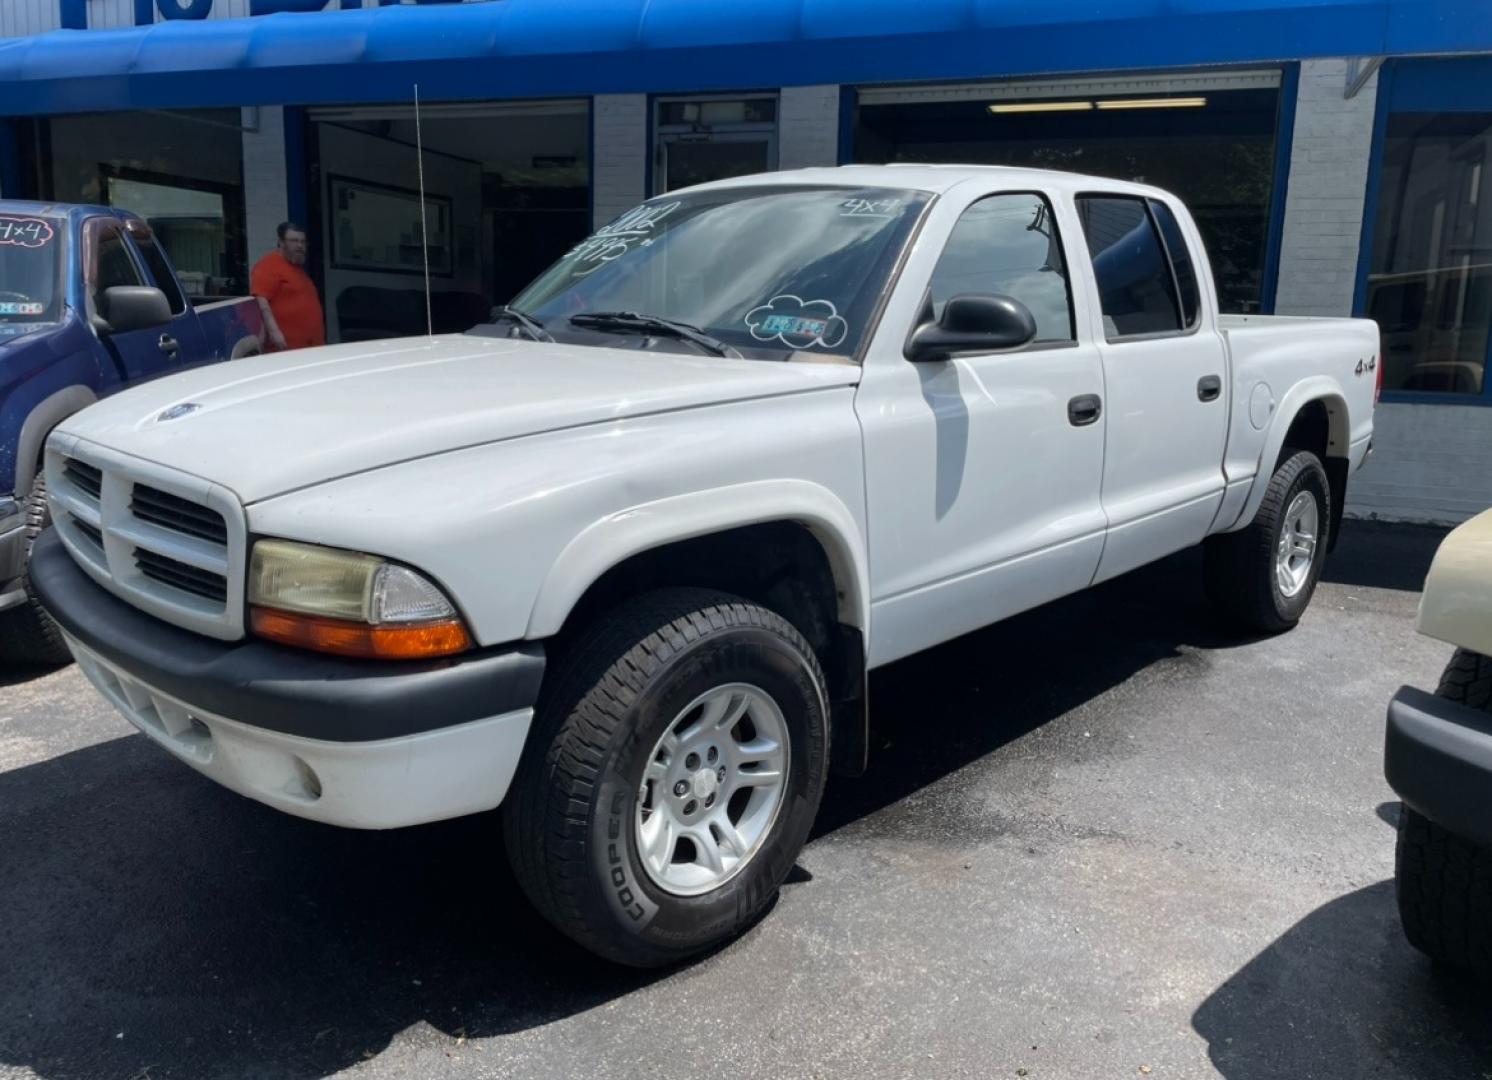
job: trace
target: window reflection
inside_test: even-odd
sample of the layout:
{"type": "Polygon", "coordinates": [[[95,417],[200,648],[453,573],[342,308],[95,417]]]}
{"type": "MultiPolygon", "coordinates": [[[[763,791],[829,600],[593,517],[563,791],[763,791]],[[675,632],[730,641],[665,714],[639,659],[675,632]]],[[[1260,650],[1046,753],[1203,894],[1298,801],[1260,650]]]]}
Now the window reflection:
{"type": "Polygon", "coordinates": [[[1383,337],[1384,389],[1474,395],[1482,393],[1492,311],[1492,210],[1486,164],[1492,133],[1492,113],[1428,114],[1403,113],[1390,116],[1384,144],[1384,160],[1365,312],[1378,322],[1383,337]]]}

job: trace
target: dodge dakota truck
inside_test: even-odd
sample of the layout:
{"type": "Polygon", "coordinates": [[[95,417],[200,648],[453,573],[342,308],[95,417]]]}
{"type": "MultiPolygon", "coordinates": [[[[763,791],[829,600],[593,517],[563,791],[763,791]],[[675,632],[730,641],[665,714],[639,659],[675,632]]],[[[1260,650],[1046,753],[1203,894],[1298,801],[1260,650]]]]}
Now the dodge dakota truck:
{"type": "Polygon", "coordinates": [[[61,424],[48,441],[45,466],[55,527],[35,545],[34,584],[87,676],[147,737],[226,787],[293,814],[360,829],[402,826],[498,808],[518,881],[546,918],[589,949],[629,965],[666,965],[728,939],[764,912],[809,835],[830,766],[853,774],[865,765],[867,671],[1191,546],[1205,543],[1207,587],[1223,611],[1252,632],[1287,631],[1305,612],[1339,520],[1347,482],[1370,448],[1379,341],[1370,321],[1220,315],[1208,263],[1188,210],[1164,190],[1089,177],[1005,168],[888,166],[802,170],[715,182],[652,199],[598,230],[472,333],[338,346],[186,373],[102,401],[61,424]]]}
{"type": "Polygon", "coordinates": [[[60,635],[38,604],[25,569],[31,545],[49,521],[41,456],[47,434],[62,419],[122,387],[192,365],[258,353],[261,316],[254,299],[222,301],[198,307],[189,300],[146,222],[133,215],[109,208],[0,201],[0,661],[28,663],[60,662],[70,655],[60,635]]]}

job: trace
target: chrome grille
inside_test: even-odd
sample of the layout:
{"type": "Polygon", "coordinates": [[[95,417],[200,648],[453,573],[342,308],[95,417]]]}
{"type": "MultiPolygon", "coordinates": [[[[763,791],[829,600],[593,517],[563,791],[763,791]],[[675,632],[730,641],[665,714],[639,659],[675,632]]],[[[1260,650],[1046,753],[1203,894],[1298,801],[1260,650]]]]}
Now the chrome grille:
{"type": "Polygon", "coordinates": [[[46,469],[49,497],[57,530],[75,561],[99,584],[134,606],[175,625],[224,640],[243,638],[246,528],[242,506],[229,493],[205,480],[56,432],[48,441],[46,469]]]}
{"type": "Polygon", "coordinates": [[[220,603],[225,603],[227,595],[227,581],[226,576],[192,566],[158,553],[136,548],[134,552],[135,564],[145,576],[173,588],[220,603]]]}
{"type": "Polygon", "coordinates": [[[136,483],[133,487],[133,494],[130,508],[135,517],[180,532],[223,545],[227,544],[227,527],[222,515],[206,507],[147,485],[136,483]]]}

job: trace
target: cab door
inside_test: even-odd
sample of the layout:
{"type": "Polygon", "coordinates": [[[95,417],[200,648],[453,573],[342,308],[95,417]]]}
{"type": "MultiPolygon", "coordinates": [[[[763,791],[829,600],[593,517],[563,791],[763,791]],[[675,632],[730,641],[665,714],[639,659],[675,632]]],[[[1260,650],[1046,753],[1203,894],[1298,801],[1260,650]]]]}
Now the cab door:
{"type": "MultiPolygon", "coordinates": [[[[194,315],[177,289],[165,294],[171,306],[171,318],[159,326],[102,335],[102,341],[126,381],[131,383],[151,378],[180,368],[187,357],[200,354],[202,344],[194,315]]],[[[129,238],[122,221],[100,218],[90,222],[85,232],[85,249],[87,254],[89,315],[106,314],[105,291],[118,286],[160,287],[147,271],[142,257],[129,238]]]]}
{"type": "Polygon", "coordinates": [[[1225,346],[1215,328],[1211,294],[1204,297],[1192,252],[1201,250],[1183,234],[1177,213],[1158,199],[1108,192],[1078,195],[1075,201],[1099,297],[1102,365],[1107,392],[1108,426],[1101,501],[1110,527],[1096,581],[1111,578],[1203,540],[1223,498],[1225,482],[1222,466],[1228,419],[1228,373],[1225,346]]]}
{"type": "Polygon", "coordinates": [[[864,433],[872,603],[871,664],[884,663],[1087,586],[1098,565],[1106,526],[1100,500],[1106,422],[1101,354],[1086,329],[1086,302],[1067,272],[1079,232],[1073,212],[1038,192],[999,192],[956,201],[954,188],[935,205],[880,324],[855,402],[864,433]],[[935,317],[952,295],[991,294],[1015,297],[1035,315],[1036,340],[1017,348],[918,364],[905,359],[906,334],[930,309],[935,317]],[[925,237],[945,235],[946,243],[930,246],[925,237]]]}

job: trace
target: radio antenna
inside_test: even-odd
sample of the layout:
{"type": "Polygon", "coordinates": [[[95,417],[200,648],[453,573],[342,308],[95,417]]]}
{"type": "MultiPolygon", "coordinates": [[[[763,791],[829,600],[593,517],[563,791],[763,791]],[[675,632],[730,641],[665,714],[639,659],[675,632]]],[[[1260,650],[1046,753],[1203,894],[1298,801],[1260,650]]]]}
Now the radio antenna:
{"type": "Polygon", "coordinates": [[[433,337],[433,321],[430,282],[427,212],[424,178],[421,115],[419,88],[417,82],[414,86],[414,104],[416,127],[416,141],[418,168],[418,179],[422,241],[421,245],[423,261],[425,301],[427,320],[427,335],[433,337]]]}

